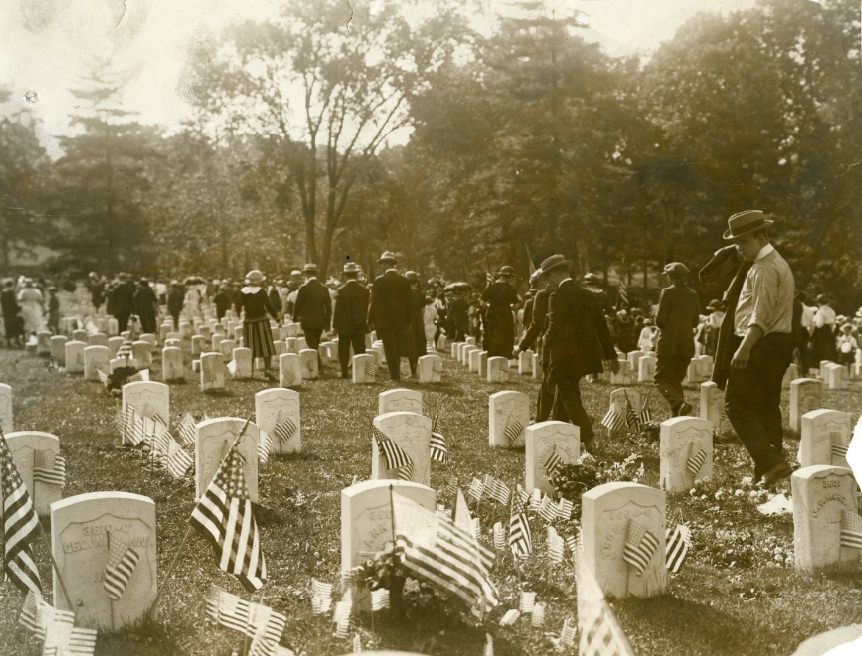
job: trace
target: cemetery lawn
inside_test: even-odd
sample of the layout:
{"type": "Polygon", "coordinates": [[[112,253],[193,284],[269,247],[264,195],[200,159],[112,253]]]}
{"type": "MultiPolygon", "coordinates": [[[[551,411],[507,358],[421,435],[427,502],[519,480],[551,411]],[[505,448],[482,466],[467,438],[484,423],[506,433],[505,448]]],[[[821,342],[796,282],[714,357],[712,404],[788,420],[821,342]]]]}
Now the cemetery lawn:
{"type": "MultiPolygon", "coordinates": [[[[822,631],[862,620],[862,573],[803,576],[793,572],[792,516],[764,517],[739,482],[752,468],[740,443],[716,445],[715,480],[696,493],[668,495],[669,523],[679,511],[693,531],[693,547],[681,572],[670,579],[666,595],[653,599],[610,602],[637,655],[790,654],[802,640],[822,631]]],[[[187,527],[195,489],[191,478],[176,482],[164,471],[147,471],[136,451],[119,446],[113,421],[119,402],[100,385],[48,370],[44,360],[20,352],[0,351],[0,380],[13,386],[15,429],[48,431],[59,436],[68,471],[65,496],[103,490],[123,490],[149,496],[156,501],[159,585],[163,588],[157,622],[119,636],[99,635],[96,653],[140,656],[229,654],[248,646],[239,633],[207,621],[204,601],[212,583],[249,598],[235,579],[217,570],[208,542],[192,533],[170,578],[165,577],[187,527]]],[[[260,474],[262,544],[271,578],[255,598],[288,616],[281,643],[309,656],[351,652],[351,641],[334,638],[329,616],[312,616],[309,588],[310,577],[338,584],[340,565],[340,489],[370,476],[371,421],[377,410],[377,394],[395,384],[354,385],[335,378],[335,366],[327,365],[322,380],[306,382],[301,389],[302,454],[273,458],[260,474]]],[[[493,634],[496,655],[556,653],[553,643],[566,616],[576,616],[576,591],[570,555],[562,566],[548,564],[541,519],[532,520],[535,554],[518,573],[509,554],[500,555],[493,574],[503,600],[482,626],[463,620],[455,601],[445,606],[435,597],[410,600],[404,618],[394,619],[385,612],[364,620],[350,635],[361,634],[363,649],[382,648],[451,656],[481,655],[486,632],[493,634]],[[532,628],[525,618],[506,628],[497,624],[504,611],[517,606],[518,589],[533,590],[547,605],[545,627],[532,628]]],[[[510,384],[491,386],[444,355],[444,385],[418,385],[407,379],[401,386],[422,390],[426,415],[439,415],[439,429],[448,439],[452,463],[434,466],[432,484],[439,490],[453,474],[465,490],[472,477],[490,473],[512,486],[524,476],[524,452],[487,447],[487,395],[502,389],[522,390],[535,400],[535,382],[513,374],[510,384]]],[[[261,380],[229,382],[227,392],[205,396],[195,382],[171,385],[171,426],[188,410],[196,415],[248,417],[254,411],[254,394],[268,385],[261,380]]],[[[23,597],[8,582],[0,587],[0,655],[40,654],[40,644],[16,623],[23,597]]],[[[603,462],[621,461],[632,453],[642,454],[646,473],[641,483],[658,485],[658,444],[629,438],[610,443],[599,426],[597,456],[603,462]]],[[[853,412],[854,423],[862,403],[860,384],[854,381],[849,392],[824,392],[824,407],[853,412]]],[[[596,424],[607,408],[609,384],[583,382],[585,404],[596,424]]],[[[483,500],[477,512],[487,544],[494,521],[508,522],[508,508],[483,500]]],[[[51,581],[48,541],[41,541],[34,550],[44,583],[51,581]]],[[[655,420],[668,417],[656,392],[649,398],[655,420]]],[[[689,388],[688,401],[698,408],[697,389],[689,388]]],[[[798,441],[786,440],[789,453],[795,454],[798,441]]],[[[560,534],[572,533],[573,525],[561,525],[560,534]]],[[[159,363],[154,364],[153,379],[160,380],[159,363]]],[[[445,494],[441,500],[451,507],[453,500],[445,494]]],[[[187,357],[186,376],[193,380],[187,357]]]]}

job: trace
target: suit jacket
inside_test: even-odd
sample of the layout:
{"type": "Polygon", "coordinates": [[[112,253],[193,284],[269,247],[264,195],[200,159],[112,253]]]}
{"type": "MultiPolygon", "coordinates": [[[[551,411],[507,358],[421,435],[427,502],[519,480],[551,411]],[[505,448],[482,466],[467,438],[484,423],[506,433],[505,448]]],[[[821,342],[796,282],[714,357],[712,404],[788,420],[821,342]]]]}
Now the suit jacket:
{"type": "Polygon", "coordinates": [[[694,354],[694,331],[699,321],[699,299],[697,293],[689,287],[679,286],[673,286],[661,290],[656,317],[656,324],[660,330],[656,349],[658,358],[664,357],[692,358],[694,354]]]}
{"type": "Polygon", "coordinates": [[[365,334],[367,330],[367,315],[370,292],[355,280],[349,280],[338,288],[333,317],[333,327],[336,332],[347,335],[365,334]]]}
{"type": "Polygon", "coordinates": [[[111,297],[113,314],[117,316],[127,316],[133,312],[133,298],[134,290],[128,282],[117,285],[111,292],[111,297]]]}
{"type": "Polygon", "coordinates": [[[546,364],[545,370],[552,381],[570,378],[579,378],[589,374],[602,373],[602,359],[608,360],[617,358],[607,325],[594,294],[568,278],[550,295],[549,304],[548,325],[544,340],[543,360],[546,364]]]}
{"type": "Polygon", "coordinates": [[[409,281],[395,270],[390,270],[375,279],[372,285],[368,314],[368,322],[376,331],[386,330],[405,331],[411,326],[411,287],[409,281]]]}
{"type": "MultiPolygon", "coordinates": [[[[530,308],[531,312],[530,324],[521,340],[519,347],[521,351],[537,347],[541,347],[540,343],[547,325],[547,316],[550,292],[546,287],[537,291],[534,297],[530,308]]],[[[526,322],[526,306],[525,308],[525,324],[526,322]]]]}
{"type": "Polygon", "coordinates": [[[332,312],[331,303],[331,297],[328,289],[316,279],[310,279],[299,288],[293,311],[293,321],[314,328],[325,328],[329,327],[332,312]]]}

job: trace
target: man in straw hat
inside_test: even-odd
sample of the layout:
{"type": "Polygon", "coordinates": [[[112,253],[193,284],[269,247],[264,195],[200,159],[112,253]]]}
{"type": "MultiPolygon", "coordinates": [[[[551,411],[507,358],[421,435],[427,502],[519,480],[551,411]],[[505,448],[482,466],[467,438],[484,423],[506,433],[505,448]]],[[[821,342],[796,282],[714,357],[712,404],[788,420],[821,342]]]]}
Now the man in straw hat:
{"type": "Polygon", "coordinates": [[[365,335],[367,331],[367,316],[369,297],[369,291],[357,282],[357,278],[360,272],[360,268],[356,263],[348,261],[343,268],[343,275],[345,282],[338,288],[334,307],[333,326],[338,335],[338,354],[342,379],[349,378],[348,369],[351,347],[354,355],[365,353],[365,335]]]}
{"type": "Polygon", "coordinates": [[[791,336],[794,290],[794,278],[788,265],[770,242],[767,229],[774,223],[759,210],[748,210],[730,216],[723,238],[732,242],[742,262],[734,281],[743,280],[732,313],[729,306],[726,318],[730,317],[732,333],[727,339],[727,347],[723,353],[721,343],[715,360],[730,361],[725,400],[728,418],[754,461],[754,480],[769,486],[793,472],[782,454],[782,420],[780,407],[781,381],[792,357],[792,340],[791,336]]]}
{"type": "Polygon", "coordinates": [[[483,344],[489,358],[496,356],[511,358],[513,354],[515,335],[514,319],[512,307],[520,301],[517,293],[512,285],[512,281],[517,277],[512,266],[503,266],[497,273],[493,282],[489,283],[481,296],[482,301],[486,304],[485,315],[485,332],[483,344]]]}
{"type": "Polygon", "coordinates": [[[543,363],[544,374],[555,387],[555,395],[552,413],[553,420],[565,421],[569,420],[580,427],[581,442],[588,451],[593,447],[592,423],[582,404],[579,382],[582,377],[603,372],[603,363],[615,374],[620,368],[607,325],[594,295],[573,280],[568,269],[569,262],[561,255],[553,255],[542,262],[540,267],[551,291],[549,299],[549,318],[544,340],[543,363]]]}
{"type": "Polygon", "coordinates": [[[383,342],[384,350],[391,380],[396,381],[400,380],[400,362],[402,355],[407,356],[410,347],[411,311],[411,289],[410,282],[398,272],[396,267],[397,261],[395,254],[389,250],[380,255],[378,262],[385,272],[377,277],[372,284],[368,314],[368,322],[383,342]]]}

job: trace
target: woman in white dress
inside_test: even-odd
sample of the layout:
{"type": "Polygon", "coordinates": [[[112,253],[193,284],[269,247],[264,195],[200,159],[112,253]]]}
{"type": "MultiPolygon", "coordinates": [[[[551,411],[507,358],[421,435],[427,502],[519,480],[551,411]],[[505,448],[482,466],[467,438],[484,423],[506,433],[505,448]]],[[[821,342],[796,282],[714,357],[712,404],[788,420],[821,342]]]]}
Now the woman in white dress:
{"type": "Polygon", "coordinates": [[[35,287],[32,279],[26,279],[24,282],[24,287],[19,291],[18,300],[24,325],[25,336],[28,336],[36,333],[44,327],[44,299],[41,291],[35,287]]]}

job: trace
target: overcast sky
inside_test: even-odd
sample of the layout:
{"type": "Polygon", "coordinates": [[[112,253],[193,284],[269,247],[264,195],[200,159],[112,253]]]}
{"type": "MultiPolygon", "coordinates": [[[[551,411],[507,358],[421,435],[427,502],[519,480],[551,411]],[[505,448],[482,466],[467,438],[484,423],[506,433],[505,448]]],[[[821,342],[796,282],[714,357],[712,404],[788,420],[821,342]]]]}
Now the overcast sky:
{"type": "MultiPolygon", "coordinates": [[[[132,75],[123,98],[125,108],[138,112],[140,122],[176,127],[189,109],[176,90],[190,42],[208,33],[217,33],[221,27],[238,18],[264,18],[273,14],[278,0],[3,0],[0,4],[0,85],[12,89],[13,99],[1,111],[14,110],[24,104],[27,91],[35,91],[37,98],[28,105],[40,117],[44,143],[55,147],[50,135],[68,131],[68,115],[74,111],[74,99],[68,91],[80,76],[87,73],[94,59],[113,55],[115,62],[132,75]]],[[[678,26],[699,11],[729,11],[752,6],[756,0],[561,0],[561,4],[582,10],[591,28],[614,55],[629,52],[647,53],[672,36],[678,26]]],[[[485,15],[476,15],[476,22],[492,20],[502,0],[485,0],[485,15]]]]}

